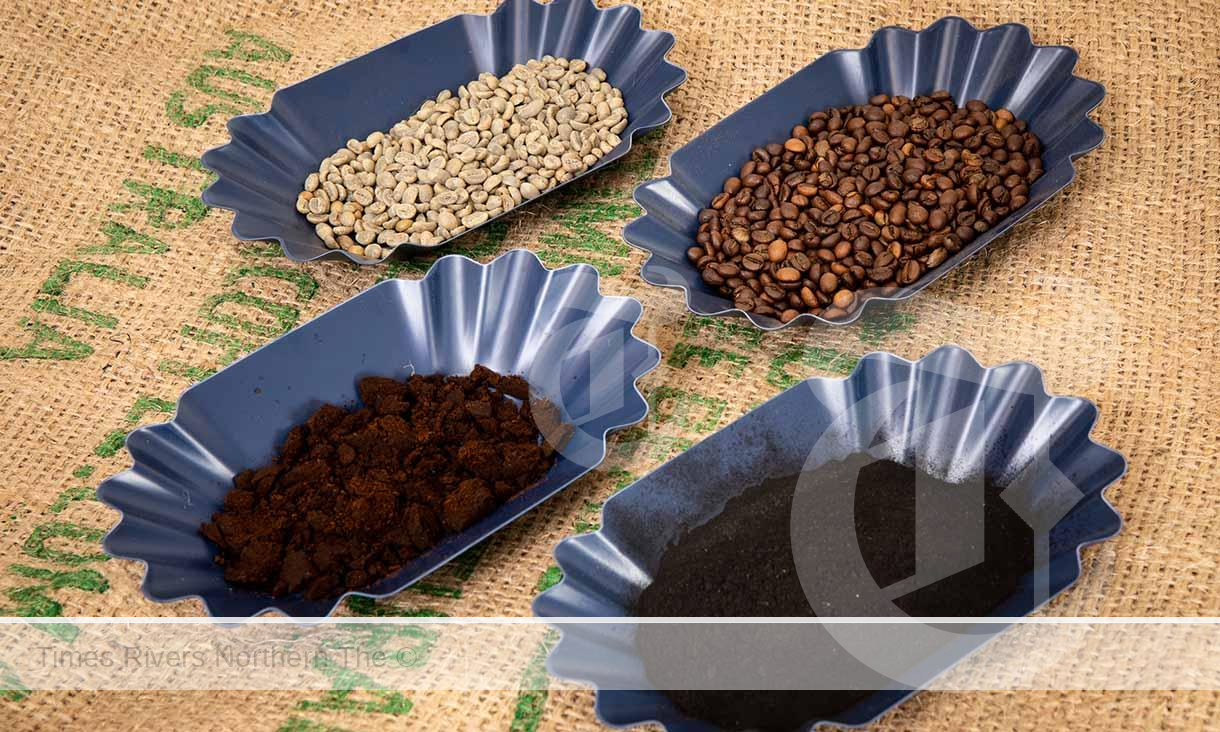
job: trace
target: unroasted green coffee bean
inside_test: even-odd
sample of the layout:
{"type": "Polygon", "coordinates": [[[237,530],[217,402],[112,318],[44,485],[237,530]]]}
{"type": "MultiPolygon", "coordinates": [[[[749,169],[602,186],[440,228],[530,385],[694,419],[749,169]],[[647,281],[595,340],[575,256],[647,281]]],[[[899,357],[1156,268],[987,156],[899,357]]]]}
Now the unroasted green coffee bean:
{"type": "Polygon", "coordinates": [[[584,61],[547,56],[514,66],[503,78],[486,73],[453,92],[447,89],[386,131],[375,131],[362,140],[350,139],[307,176],[294,208],[309,219],[326,246],[377,259],[405,242],[434,246],[583,173],[622,141],[618,136],[628,123],[621,91],[607,84],[604,71],[591,67],[584,61]]]}

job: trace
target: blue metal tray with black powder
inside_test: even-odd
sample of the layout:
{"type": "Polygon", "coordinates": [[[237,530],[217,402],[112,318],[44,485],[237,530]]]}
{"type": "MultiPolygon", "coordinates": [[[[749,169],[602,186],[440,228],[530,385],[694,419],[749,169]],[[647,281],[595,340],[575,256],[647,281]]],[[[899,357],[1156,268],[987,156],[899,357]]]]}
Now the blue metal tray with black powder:
{"type": "MultiPolygon", "coordinates": [[[[1072,586],[1082,574],[1081,547],[1115,536],[1123,523],[1102,492],[1126,472],[1124,457],[1090,438],[1099,412],[1089,400],[1048,394],[1038,367],[1021,361],[985,368],[961,347],[945,346],[914,362],[886,353],[866,354],[846,379],[812,378],[796,385],[723,428],[606,501],[599,531],[561,541],[554,553],[564,579],[534,600],[534,612],[563,633],[547,662],[555,676],[594,684],[598,718],[615,727],[657,722],[671,732],[709,732],[717,727],[684,714],[653,682],[635,638],[640,626],[632,617],[640,595],[654,580],[664,552],[689,533],[720,515],[728,502],[765,479],[799,474],[816,476],[831,463],[864,455],[918,467],[933,477],[957,483],[985,473],[1003,489],[1001,496],[1032,528],[1036,548],[1030,571],[1014,577],[1014,589],[983,620],[948,634],[927,623],[907,626],[941,633],[927,645],[904,642],[889,645],[876,670],[903,656],[899,675],[879,674],[891,683],[857,688],[878,689],[831,718],[809,720],[802,730],[823,722],[852,727],[871,722],[1010,626],[1004,619],[1027,615],[1072,586]],[[611,619],[588,624],[580,618],[611,619]]],[[[830,498],[814,484],[803,495],[799,482],[792,503],[792,526],[775,526],[775,531],[792,531],[793,553],[805,592],[809,589],[799,554],[811,545],[816,556],[850,542],[818,535],[799,543],[803,518],[825,513],[830,498]]],[[[860,659],[838,646],[835,654],[802,656],[824,678],[860,659]]],[[[798,685],[744,688],[843,688],[798,685]]],[[[706,679],[705,666],[693,671],[706,679]]]]}
{"type": "Polygon", "coordinates": [[[635,199],[645,213],[623,229],[626,242],[650,254],[640,273],[650,284],[683,290],[688,309],[701,316],[739,315],[766,331],[785,326],[777,319],[736,309],[732,300],[714,292],[687,258],[686,251],[694,244],[699,212],[721,191],[721,184],[748,160],[754,148],[788,138],[793,127],[818,110],[864,103],[878,93],[911,96],[947,89],[959,104],[979,98],[993,108],[1004,107],[1026,122],[1043,143],[1044,175],[1032,185],[1027,203],[910,285],[885,296],[870,297],[845,318],[828,319],[805,312],[789,322],[844,324],[857,320],[873,300],[901,300],[913,296],[972,257],[1047,202],[1076,178],[1074,160],[1100,145],[1104,131],[1088,117],[1106,93],[1101,85],[1072,75],[1079,56],[1071,47],[1035,45],[1026,26],[1011,23],[981,30],[962,19],[949,16],[918,32],[890,26],[877,31],[865,48],[831,51],[724,119],[676,151],[670,158],[670,176],[644,183],[635,190],[635,199]]]}
{"type": "MultiPolygon", "coordinates": [[[[365,265],[381,261],[326,248],[294,204],[307,176],[349,139],[388,129],[444,90],[455,91],[487,71],[501,76],[516,64],[547,55],[580,58],[605,71],[609,82],[622,91],[629,122],[615,148],[571,181],[604,168],[628,153],[634,137],[668,122],[672,115],[663,97],[686,79],[685,71],[664,59],[675,42],[672,33],[642,29],[640,10],[627,4],[600,9],[590,0],[555,0],[545,5],[532,0],[507,0],[491,14],[461,14],[430,26],[276,92],[269,112],[235,117],[228,124],[231,142],[203,154],[202,163],[219,177],[201,196],[206,204],[235,212],[232,233],[241,240],[273,240],[280,243],[286,256],[297,261],[344,258],[365,265]]],[[[395,249],[404,253],[433,251],[451,239],[434,245],[402,244],[395,249]]]]}
{"type": "Polygon", "coordinates": [[[243,617],[274,610],[293,617],[327,616],[343,598],[312,600],[297,594],[280,597],[228,585],[213,558],[218,549],[198,531],[219,510],[237,472],[269,463],[287,432],[325,403],[344,405],[358,401],[357,380],[366,376],[405,378],[413,374],[465,375],[480,364],[500,373],[523,375],[531,384],[531,395],[551,401],[575,430],[546,476],[464,530],[449,536],[390,575],[351,595],[386,598],[404,589],[560,491],[604,460],[607,432],[641,421],[648,410],[635,382],[659,363],[659,351],[633,334],[643,307],[633,298],[601,295],[596,270],[583,264],[550,271],[529,251],[514,250],[485,265],[454,254],[438,260],[422,280],[391,280],[371,288],[252,353],[182,393],[171,421],[134,430],[125,443],[135,465],[99,485],[97,498],[122,514],[102,543],[107,554],[145,563],[142,592],[158,603],[198,597],[212,616],[243,617]]]}

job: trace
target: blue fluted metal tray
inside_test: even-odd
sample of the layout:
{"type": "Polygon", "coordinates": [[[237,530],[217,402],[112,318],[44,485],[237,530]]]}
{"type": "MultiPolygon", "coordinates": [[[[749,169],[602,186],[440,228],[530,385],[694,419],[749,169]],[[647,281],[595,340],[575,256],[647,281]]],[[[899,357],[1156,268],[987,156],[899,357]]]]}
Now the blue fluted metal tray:
{"type": "MultiPolygon", "coordinates": [[[[573,180],[601,169],[628,153],[635,136],[669,122],[671,114],[663,96],[685,81],[687,73],[664,58],[675,42],[672,33],[642,30],[640,10],[627,4],[600,9],[590,0],[556,0],[544,5],[532,0],[506,0],[491,15],[461,14],[430,26],[274,93],[269,112],[235,117],[227,123],[232,142],[204,153],[202,163],[219,177],[201,196],[205,204],[234,211],[233,235],[242,240],[277,240],[288,258],[299,261],[345,258],[364,265],[380,261],[326,248],[294,204],[308,174],[352,137],[362,139],[375,130],[387,130],[445,88],[453,91],[487,71],[501,76],[516,64],[548,54],[583,59],[605,71],[610,82],[622,91],[629,119],[618,146],[573,180]]],[[[413,252],[432,251],[448,242],[430,246],[403,244],[394,251],[413,252]]]]}
{"type": "Polygon", "coordinates": [[[280,598],[227,585],[213,558],[217,548],[198,533],[199,526],[220,508],[237,472],[268,463],[288,431],[324,403],[343,404],[357,402],[356,380],[369,374],[402,378],[412,374],[467,374],[478,363],[499,372],[524,375],[531,383],[532,395],[552,400],[577,430],[546,477],[464,531],[445,537],[437,546],[356,595],[382,598],[396,593],[549,498],[600,463],[606,454],[606,432],[641,421],[648,410],[635,382],[659,363],[659,350],[632,335],[643,309],[633,298],[602,296],[595,268],[582,264],[549,271],[530,251],[514,250],[485,265],[454,254],[438,260],[422,280],[390,280],[363,292],[184,391],[171,421],[134,430],[125,443],[135,465],[99,485],[98,498],[123,514],[102,544],[108,554],[146,564],[142,588],[147,597],[160,603],[197,596],[213,616],[249,616],[274,609],[292,616],[327,616],[343,598],[314,601],[295,595],[280,598]]]}
{"type": "MultiPolygon", "coordinates": [[[[934,475],[951,476],[973,468],[995,476],[1020,476],[1021,493],[1012,499],[1033,510],[1050,512],[1047,563],[1024,578],[1017,591],[994,612],[996,618],[1027,615],[1072,585],[1081,576],[1080,548],[1116,535],[1123,523],[1102,492],[1126,472],[1124,457],[1090,439],[1098,410],[1088,399],[1048,395],[1039,368],[1021,361],[984,369],[965,349],[947,345],[914,362],[886,353],[868,353],[846,379],[812,378],[790,388],[647,475],[605,503],[600,531],[561,541],[554,553],[565,579],[535,599],[534,614],[546,618],[623,617],[623,623],[551,623],[564,634],[548,659],[548,670],[560,677],[585,681],[597,686],[596,711],[601,720],[616,727],[657,721],[671,732],[709,732],[716,728],[683,715],[647,678],[635,644],[635,626],[629,619],[640,593],[650,584],[665,550],[691,529],[717,517],[728,501],[767,477],[797,474],[864,451],[910,464],[917,462],[934,475]]],[[[914,693],[914,686],[898,684],[873,694],[837,717],[809,721],[852,726],[870,722],[914,693]]],[[[921,660],[920,677],[930,679],[963,658],[1005,626],[998,620],[921,660]]]]}
{"type": "MultiPolygon", "coordinates": [[[[828,52],[679,149],[670,157],[670,176],[640,184],[634,197],[645,213],[624,228],[623,237],[632,245],[651,253],[642,268],[642,277],[651,284],[683,290],[689,310],[700,315],[743,315],[764,331],[785,327],[777,319],[744,312],[704,283],[695,267],[686,259],[686,250],[694,244],[698,214],[758,146],[786,139],[794,125],[805,121],[811,112],[863,102],[878,92],[911,96],[947,88],[959,104],[978,97],[993,107],[1005,107],[1026,121],[1043,142],[1044,175],[1032,185],[1028,202],[913,284],[877,301],[908,299],[969,259],[1049,200],[1075,178],[1074,160],[1101,144],[1105,133],[1088,115],[1104,99],[1102,85],[1072,75],[1079,56],[1071,47],[1034,45],[1028,27],[1012,23],[979,31],[963,18],[946,17],[919,32],[896,27],[881,28],[864,48],[828,52]]],[[[846,318],[833,320],[803,313],[791,323],[819,321],[840,326],[855,321],[869,305],[861,305],[846,318]]]]}

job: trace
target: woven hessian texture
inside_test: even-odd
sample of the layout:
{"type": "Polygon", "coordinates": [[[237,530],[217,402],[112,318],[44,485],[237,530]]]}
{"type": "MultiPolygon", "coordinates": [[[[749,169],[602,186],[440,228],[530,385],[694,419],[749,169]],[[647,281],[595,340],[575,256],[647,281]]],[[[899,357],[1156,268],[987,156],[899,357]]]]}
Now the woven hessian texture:
{"type": "MultiPolygon", "coordinates": [[[[468,237],[455,248],[485,261],[512,247],[530,247],[552,266],[587,260],[603,273],[603,292],[636,296],[647,308],[638,334],[662,348],[663,364],[641,383],[654,407],[645,424],[616,434],[604,467],[491,540],[481,551],[378,608],[389,613],[429,609],[456,615],[523,615],[548,580],[554,542],[592,527],[605,496],[792,383],[809,375],[841,376],[861,353],[881,349],[916,358],[947,341],[965,346],[987,365],[1023,358],[1043,367],[1051,391],[1091,398],[1101,411],[1094,437],[1124,453],[1131,471],[1108,495],[1127,522],[1121,536],[1086,552],[1083,580],[1045,613],[1067,615],[1220,615],[1219,389],[1212,370],[1220,354],[1220,146],[1219,5],[1215,2],[846,2],[642,1],[645,27],[674,30],[679,40],[669,57],[691,76],[670,98],[675,120],[611,169],[509,217],[507,226],[468,237]],[[1014,21],[1030,26],[1036,43],[1072,45],[1082,57],[1075,73],[1106,85],[1107,97],[1094,116],[1108,133],[1103,146],[1078,161],[1078,181],[1003,240],[894,313],[843,329],[791,329],[764,337],[736,322],[688,318],[678,291],[653,289],[637,277],[642,256],[620,242],[621,225],[635,215],[631,187],[666,170],[665,155],[825,51],[865,45],[872,31],[889,23],[919,28],[948,13],[984,26],[1014,21]]],[[[116,515],[90,497],[99,480],[128,465],[121,436],[138,425],[166,419],[182,389],[257,345],[389,276],[420,277],[427,260],[377,269],[333,263],[297,265],[267,247],[234,241],[229,212],[203,209],[196,196],[210,178],[196,167],[201,151],[226,141],[225,119],[266,108],[272,91],[460,11],[489,12],[490,0],[342,4],[164,0],[126,3],[16,0],[0,6],[0,354],[0,606],[9,615],[199,615],[198,602],[156,605],[142,598],[138,563],[104,560],[97,542],[116,515]]],[[[597,729],[590,691],[554,687],[542,692],[410,693],[410,709],[381,693],[11,693],[0,701],[0,715],[14,729],[98,728],[161,729],[171,720],[218,729],[279,730],[375,729],[556,731],[597,729]]],[[[923,693],[875,725],[886,730],[1205,728],[1220,712],[1214,693],[923,693]]]]}

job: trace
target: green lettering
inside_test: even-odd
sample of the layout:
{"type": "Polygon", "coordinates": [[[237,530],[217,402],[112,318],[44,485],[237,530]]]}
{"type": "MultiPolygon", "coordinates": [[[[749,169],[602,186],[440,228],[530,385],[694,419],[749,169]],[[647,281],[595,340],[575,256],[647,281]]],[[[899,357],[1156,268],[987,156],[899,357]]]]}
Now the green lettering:
{"type": "Polygon", "coordinates": [[[31,690],[26,686],[7,663],[0,661],[0,698],[7,701],[18,702],[28,698],[31,690]]]}
{"type": "Polygon", "coordinates": [[[735,377],[740,377],[750,362],[748,358],[742,355],[719,349],[679,342],[677,342],[668,360],[669,365],[679,368],[686,368],[692,358],[697,359],[700,366],[706,368],[713,368],[722,361],[726,361],[732,364],[730,371],[735,377]]]}
{"type": "Polygon", "coordinates": [[[351,732],[346,728],[330,725],[317,722],[307,719],[296,717],[290,717],[287,721],[278,728],[276,732],[351,732]]]}
{"type": "Polygon", "coordinates": [[[646,456],[652,460],[663,460],[677,453],[688,449],[694,444],[693,440],[667,435],[659,435],[651,433],[643,427],[635,426],[616,433],[613,448],[616,454],[627,460],[634,457],[641,447],[647,447],[646,456]]]}
{"type": "Polygon", "coordinates": [[[535,732],[542,717],[549,694],[549,678],[546,671],[545,662],[547,656],[558,641],[560,634],[556,631],[550,628],[533,654],[523,673],[510,727],[510,732],[535,732]]]}
{"type": "Polygon", "coordinates": [[[291,329],[299,319],[299,310],[295,307],[278,303],[242,292],[234,292],[210,296],[205,301],[200,313],[206,320],[266,338],[281,334],[291,329]],[[232,303],[261,310],[273,316],[278,321],[276,326],[257,323],[225,313],[217,312],[218,307],[227,303],[232,303]]]}
{"type": "Polygon", "coordinates": [[[557,565],[551,565],[546,569],[541,577],[537,586],[537,592],[541,593],[558,584],[563,578],[563,572],[557,565]]]}
{"type": "Polygon", "coordinates": [[[371,598],[354,596],[346,599],[346,608],[355,615],[377,617],[447,617],[446,613],[435,610],[423,608],[419,609],[406,609],[380,604],[371,598]]]}
{"type": "Polygon", "coordinates": [[[225,49],[207,51],[204,55],[208,58],[220,58],[232,60],[287,62],[291,57],[291,53],[282,47],[258,35],[238,30],[229,30],[225,33],[232,40],[225,49]]]}
{"type": "Polygon", "coordinates": [[[699,395],[667,386],[662,385],[654,388],[648,396],[648,402],[655,415],[654,419],[659,424],[663,424],[671,420],[684,429],[702,433],[711,431],[719,421],[727,406],[727,402],[721,399],[699,395]],[[702,419],[696,420],[692,419],[692,411],[698,407],[706,410],[702,419]],[[668,402],[671,408],[664,408],[668,402]]]}
{"type": "MultiPolygon", "coordinates": [[[[148,396],[141,396],[136,399],[132,407],[124,417],[124,421],[129,424],[136,424],[150,412],[170,414],[175,410],[176,406],[175,402],[148,396]]],[[[98,446],[94,450],[95,454],[102,457],[110,457],[116,454],[122,448],[129,430],[125,429],[117,429],[109,432],[98,446]]]]}
{"type": "Polygon", "coordinates": [[[187,227],[203,219],[210,210],[197,196],[189,196],[170,189],[166,189],[128,179],[123,181],[123,186],[143,201],[125,204],[113,204],[110,208],[117,211],[127,211],[133,207],[146,212],[148,223],[156,228],[175,229],[187,227]],[[176,220],[171,220],[171,212],[177,212],[176,220]]]}
{"type": "Polygon", "coordinates": [[[96,593],[106,592],[109,588],[108,581],[98,571],[91,569],[82,569],[71,571],[60,571],[15,564],[8,569],[19,576],[45,581],[51,589],[55,590],[67,588],[96,593]]]}
{"type": "Polygon", "coordinates": [[[628,471],[620,467],[612,467],[607,471],[609,476],[613,482],[613,493],[617,493],[632,483],[636,481],[636,476],[628,471]]]}
{"type": "Polygon", "coordinates": [[[738,341],[742,347],[749,349],[757,348],[761,341],[764,332],[752,326],[725,318],[712,318],[690,315],[683,326],[683,337],[688,338],[694,338],[705,332],[710,339],[718,342],[731,341],[738,341]]]}
{"type": "Polygon", "coordinates": [[[64,260],[59,263],[40,289],[42,295],[31,304],[32,309],[39,312],[47,312],[77,319],[98,326],[112,328],[118,323],[117,318],[105,314],[97,313],[80,308],[64,305],[58,298],[64,295],[71,279],[78,274],[85,274],[142,289],[148,284],[148,278],[130,273],[125,270],[109,265],[76,260],[64,260]]]}
{"type": "Polygon", "coordinates": [[[100,542],[105,532],[101,529],[85,527],[66,522],[53,521],[36,526],[22,546],[23,550],[29,556],[70,566],[94,562],[107,561],[109,557],[103,553],[75,553],[46,546],[49,539],[60,538],[96,544],[100,542]]]}
{"type": "Polygon", "coordinates": [[[300,302],[307,302],[314,296],[319,288],[319,282],[306,272],[301,270],[289,269],[264,265],[243,266],[225,275],[224,285],[233,285],[243,278],[267,277],[274,278],[293,284],[297,287],[296,299],[300,302]]]}
{"type": "Polygon", "coordinates": [[[372,714],[384,714],[399,716],[407,714],[413,707],[413,703],[399,692],[375,691],[370,692],[374,699],[370,700],[352,699],[353,690],[342,689],[326,692],[320,700],[305,700],[298,703],[296,708],[301,711],[341,712],[372,714]]]}
{"type": "Polygon", "coordinates": [[[98,327],[113,328],[117,325],[117,318],[105,314],[97,313],[78,307],[64,305],[59,299],[42,297],[34,300],[31,304],[31,308],[36,312],[52,314],[75,319],[98,327]]]}
{"type": "Polygon", "coordinates": [[[158,369],[164,373],[185,378],[193,382],[201,381],[215,374],[219,369],[194,366],[178,360],[172,359],[165,359],[158,363],[158,369]]]}
{"type": "Polygon", "coordinates": [[[163,254],[170,250],[168,245],[160,240],[129,227],[115,222],[110,221],[102,226],[102,232],[108,240],[103,244],[91,245],[78,248],[77,254],[163,254]]]}
{"type": "Polygon", "coordinates": [[[107,433],[101,442],[94,449],[94,453],[101,457],[110,457],[116,455],[123,447],[129,430],[117,429],[107,433]]]}
{"type": "Polygon", "coordinates": [[[64,335],[54,328],[34,319],[24,319],[18,322],[21,327],[32,335],[31,341],[23,347],[0,347],[0,361],[23,359],[73,360],[84,359],[95,351],[90,345],[64,335]]]}
{"type": "Polygon", "coordinates": [[[60,493],[48,509],[52,514],[58,514],[62,512],[70,505],[75,502],[85,500],[96,500],[96,494],[95,490],[86,486],[80,486],[78,487],[71,487],[66,489],[60,493]]]}
{"type": "Polygon", "coordinates": [[[200,172],[204,175],[205,181],[202,188],[206,187],[216,180],[217,174],[203,167],[201,160],[197,157],[172,151],[160,146],[146,145],[143,151],[143,157],[169,166],[200,172]]]}
{"type": "Polygon", "coordinates": [[[281,247],[278,243],[272,242],[247,242],[241,244],[238,248],[238,253],[243,256],[254,258],[280,257],[282,253],[281,247]]]}
{"type": "Polygon", "coordinates": [[[792,376],[787,371],[787,366],[794,364],[811,369],[846,375],[852,371],[858,361],[858,357],[832,348],[794,345],[787,348],[771,361],[770,368],[767,375],[767,382],[781,389],[786,389],[804,379],[806,376],[792,376]]]}
{"type": "Polygon", "coordinates": [[[860,341],[871,346],[879,346],[891,333],[909,331],[915,321],[915,317],[909,313],[894,312],[878,308],[874,308],[861,319],[859,333],[860,341]]]}
{"type": "Polygon", "coordinates": [[[172,92],[166,103],[166,113],[170,120],[178,125],[190,128],[200,127],[214,114],[223,114],[227,116],[241,115],[245,110],[231,104],[216,102],[206,104],[194,110],[185,110],[186,92],[180,90],[172,92]]]}
{"type": "Polygon", "coordinates": [[[203,93],[248,108],[257,108],[260,104],[257,99],[240,93],[227,90],[217,86],[212,81],[216,79],[225,79],[271,91],[275,90],[275,82],[242,70],[205,65],[201,65],[187,76],[187,85],[203,93]]]}
{"type": "MultiPolygon", "coordinates": [[[[43,583],[31,586],[9,589],[3,594],[17,605],[0,609],[0,614],[17,617],[61,617],[63,609],[62,604],[47,595],[47,591],[67,588],[98,593],[105,592],[110,586],[101,574],[91,569],[63,572],[17,564],[10,567],[11,572],[20,576],[38,580],[43,583]]],[[[61,641],[72,643],[80,631],[71,623],[37,624],[38,629],[61,641]]]]}
{"type": "Polygon", "coordinates": [[[544,263],[552,268],[564,267],[574,264],[588,264],[594,267],[602,277],[612,277],[620,275],[626,269],[623,264],[605,261],[589,255],[583,255],[547,249],[536,252],[539,258],[544,263]]]}
{"type": "Polygon", "coordinates": [[[256,342],[242,339],[228,334],[187,325],[182,328],[181,334],[190,339],[210,345],[218,346],[224,349],[223,354],[218,359],[221,366],[226,366],[236,360],[243,353],[253,350],[259,346],[256,342]]]}

